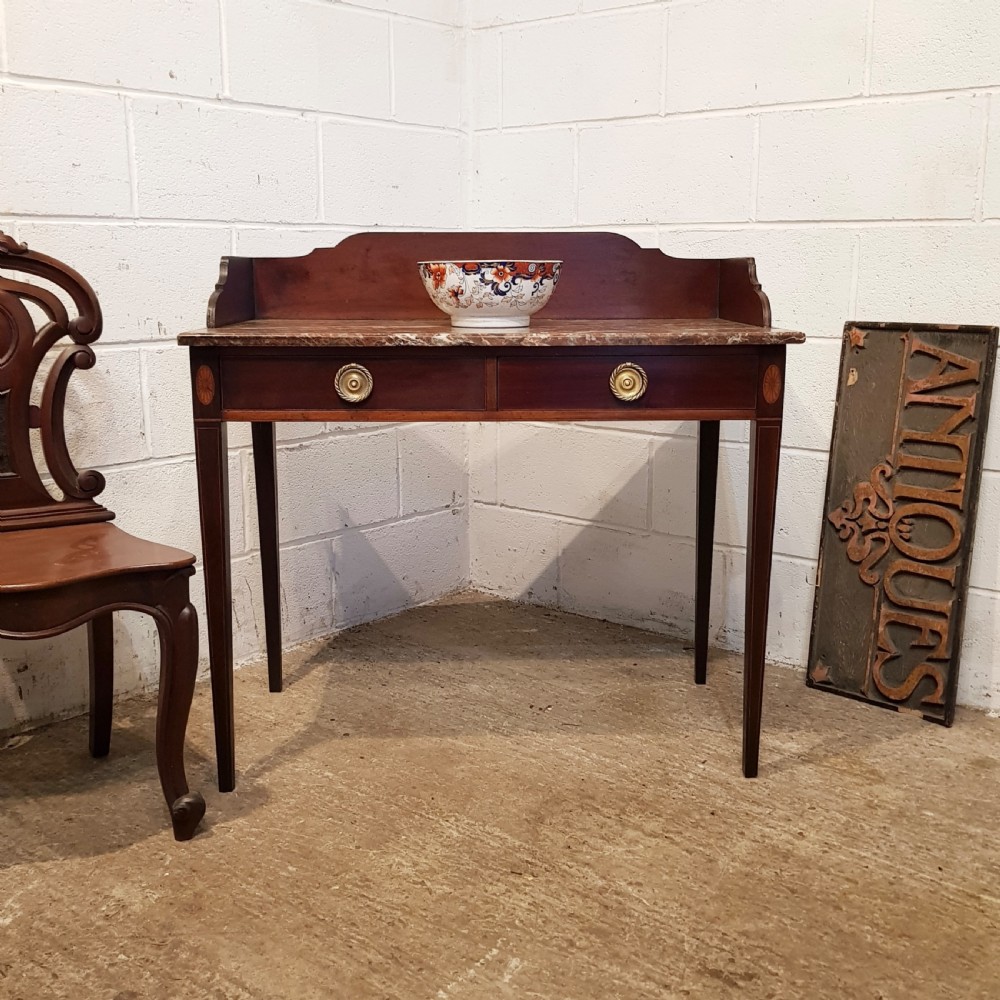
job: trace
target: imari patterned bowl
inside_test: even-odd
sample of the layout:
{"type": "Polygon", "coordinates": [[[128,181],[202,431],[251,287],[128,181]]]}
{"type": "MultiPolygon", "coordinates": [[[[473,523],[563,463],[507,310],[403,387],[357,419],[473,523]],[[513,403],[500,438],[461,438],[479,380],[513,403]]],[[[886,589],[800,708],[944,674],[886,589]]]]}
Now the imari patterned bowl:
{"type": "Polygon", "coordinates": [[[548,303],[558,279],[562,261],[423,261],[417,265],[431,301],[451,317],[452,327],[498,329],[528,327],[531,315],[548,303]]]}

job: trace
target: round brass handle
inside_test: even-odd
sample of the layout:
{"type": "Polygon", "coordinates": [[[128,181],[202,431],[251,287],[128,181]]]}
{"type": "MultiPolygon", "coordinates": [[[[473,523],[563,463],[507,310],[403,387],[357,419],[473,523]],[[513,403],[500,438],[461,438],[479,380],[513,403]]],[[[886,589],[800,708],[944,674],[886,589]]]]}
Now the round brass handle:
{"type": "Polygon", "coordinates": [[[371,374],[364,366],[357,364],[349,364],[341,367],[337,372],[335,378],[335,388],[338,395],[346,402],[355,404],[362,402],[369,397],[373,388],[373,378],[371,374]]]}
{"type": "Polygon", "coordinates": [[[645,371],[635,363],[625,363],[616,367],[611,374],[610,381],[610,388],[615,397],[624,402],[633,402],[642,397],[647,388],[648,380],[645,371]]]}

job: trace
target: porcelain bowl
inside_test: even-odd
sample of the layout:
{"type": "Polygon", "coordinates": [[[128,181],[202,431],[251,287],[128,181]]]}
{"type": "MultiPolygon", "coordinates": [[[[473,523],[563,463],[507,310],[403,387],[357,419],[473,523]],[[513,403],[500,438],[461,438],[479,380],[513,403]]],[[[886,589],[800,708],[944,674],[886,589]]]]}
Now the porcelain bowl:
{"type": "Polygon", "coordinates": [[[548,303],[558,279],[562,261],[484,261],[423,261],[418,263],[419,271],[430,298],[439,308],[450,316],[452,327],[498,329],[528,327],[531,315],[548,303]]]}

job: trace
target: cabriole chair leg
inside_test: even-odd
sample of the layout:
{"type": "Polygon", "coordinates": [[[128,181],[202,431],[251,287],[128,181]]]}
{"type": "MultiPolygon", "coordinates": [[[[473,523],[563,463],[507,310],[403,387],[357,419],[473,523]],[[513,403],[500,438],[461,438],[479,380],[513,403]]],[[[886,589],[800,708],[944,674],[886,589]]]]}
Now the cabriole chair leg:
{"type": "Polygon", "coordinates": [[[190,840],[207,807],[200,793],[189,791],[183,761],[185,732],[196,680],[198,639],[196,610],[189,602],[185,578],[182,594],[160,609],[158,619],[161,648],[161,665],[156,732],[156,758],[162,788],[171,816],[175,840],[190,840]]]}

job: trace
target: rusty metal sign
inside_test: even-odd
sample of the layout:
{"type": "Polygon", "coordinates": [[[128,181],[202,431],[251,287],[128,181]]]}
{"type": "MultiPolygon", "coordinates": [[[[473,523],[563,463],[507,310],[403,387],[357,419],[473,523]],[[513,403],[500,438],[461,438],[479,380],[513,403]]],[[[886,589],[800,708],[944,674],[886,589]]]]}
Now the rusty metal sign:
{"type": "Polygon", "coordinates": [[[807,684],[885,707],[918,713],[928,720],[950,726],[953,721],[968,574],[997,343],[997,328],[881,323],[850,323],[845,326],[837,404],[824,513],[807,684]]]}

